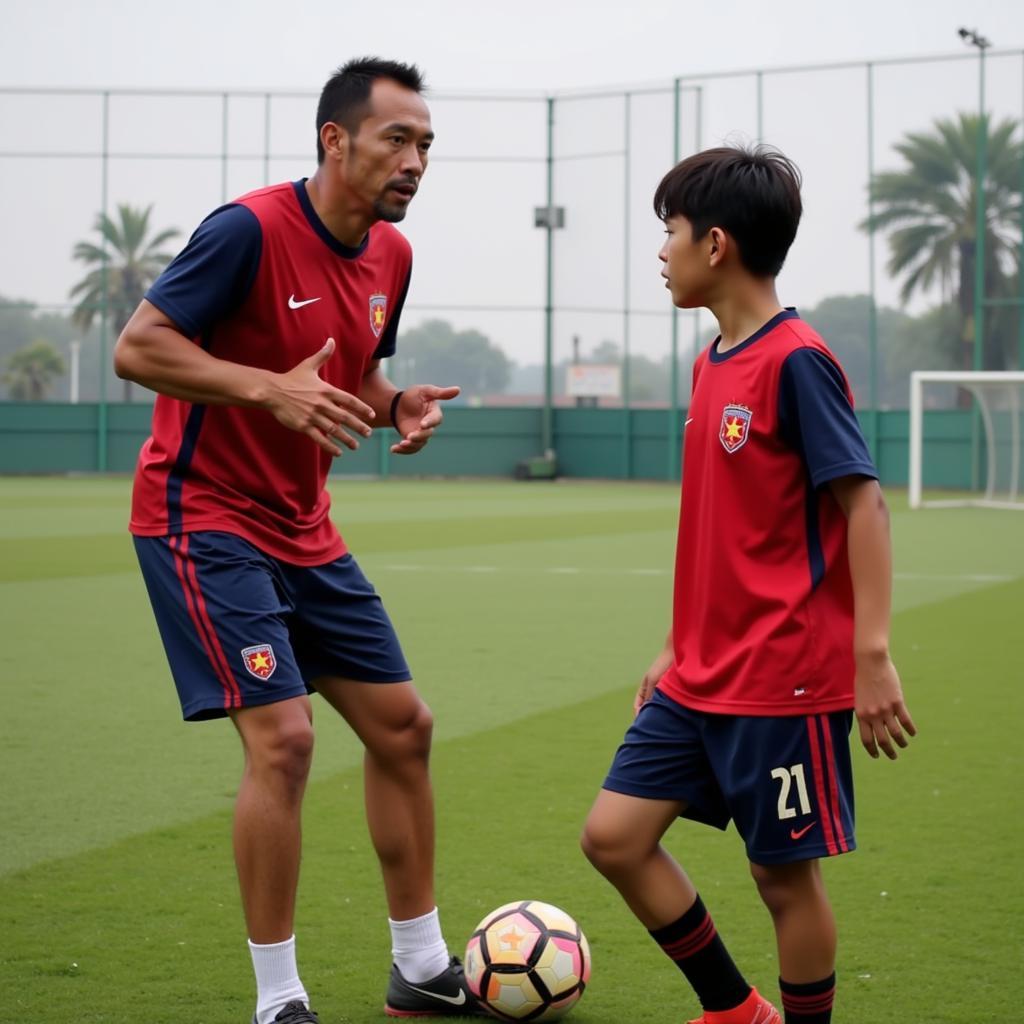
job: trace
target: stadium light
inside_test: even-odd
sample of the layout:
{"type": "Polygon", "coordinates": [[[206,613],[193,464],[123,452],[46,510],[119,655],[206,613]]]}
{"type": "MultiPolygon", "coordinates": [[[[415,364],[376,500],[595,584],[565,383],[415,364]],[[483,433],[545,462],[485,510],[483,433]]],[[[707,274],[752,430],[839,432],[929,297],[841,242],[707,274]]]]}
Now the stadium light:
{"type": "Polygon", "coordinates": [[[958,28],[958,34],[962,40],[982,50],[991,46],[991,42],[979,34],[977,30],[970,30],[964,27],[958,28]]]}

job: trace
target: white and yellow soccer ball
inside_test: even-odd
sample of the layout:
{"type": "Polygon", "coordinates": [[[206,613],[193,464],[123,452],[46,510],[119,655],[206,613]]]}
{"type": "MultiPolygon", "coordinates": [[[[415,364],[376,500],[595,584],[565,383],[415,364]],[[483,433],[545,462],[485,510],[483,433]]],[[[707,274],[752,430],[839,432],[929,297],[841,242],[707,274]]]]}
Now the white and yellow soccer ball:
{"type": "Polygon", "coordinates": [[[491,1015],[503,1021],[551,1021],[562,1018],[581,997],[589,981],[591,969],[591,958],[588,942],[576,921],[560,908],[534,899],[505,904],[494,910],[481,921],[469,939],[465,959],[465,973],[470,988],[491,1015]]]}

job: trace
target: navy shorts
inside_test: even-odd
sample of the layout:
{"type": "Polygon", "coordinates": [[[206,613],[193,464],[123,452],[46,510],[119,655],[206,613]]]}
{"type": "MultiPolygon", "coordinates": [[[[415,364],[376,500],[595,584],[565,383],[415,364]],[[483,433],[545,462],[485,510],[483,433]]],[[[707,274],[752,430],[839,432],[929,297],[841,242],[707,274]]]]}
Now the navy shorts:
{"type": "Polygon", "coordinates": [[[786,717],[733,716],[698,712],[684,707],[657,690],[636,716],[613,760],[603,788],[635,797],[686,802],[683,816],[724,830],[732,819],[745,843],[750,861],[765,864],[799,861],[840,854],[855,849],[853,784],[849,740],[853,711],[786,717]]]}
{"type": "Polygon", "coordinates": [[[186,721],[223,717],[232,709],[267,704],[312,692],[315,679],[326,676],[381,683],[410,680],[410,673],[392,625],[380,599],[350,553],[322,566],[300,567],[277,561],[238,536],[221,532],[198,532],[170,537],[134,537],[134,543],[186,721]]]}

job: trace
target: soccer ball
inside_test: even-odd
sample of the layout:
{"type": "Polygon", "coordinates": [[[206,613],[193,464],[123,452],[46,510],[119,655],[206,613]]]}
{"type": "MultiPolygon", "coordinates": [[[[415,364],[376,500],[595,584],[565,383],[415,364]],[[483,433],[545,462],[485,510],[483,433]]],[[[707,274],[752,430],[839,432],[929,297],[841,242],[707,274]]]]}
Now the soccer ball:
{"type": "Polygon", "coordinates": [[[489,1013],[504,1021],[552,1021],[561,1018],[580,998],[589,980],[591,965],[589,945],[580,927],[572,917],[557,907],[535,900],[504,904],[486,916],[474,931],[468,942],[465,959],[465,972],[470,989],[489,1013]]]}

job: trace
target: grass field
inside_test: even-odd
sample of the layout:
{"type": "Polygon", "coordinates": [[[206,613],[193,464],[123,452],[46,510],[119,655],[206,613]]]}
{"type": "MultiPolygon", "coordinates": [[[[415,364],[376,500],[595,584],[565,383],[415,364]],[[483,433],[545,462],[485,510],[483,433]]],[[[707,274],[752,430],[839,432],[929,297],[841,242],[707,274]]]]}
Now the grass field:
{"type": "MultiPolygon", "coordinates": [[[[184,725],[125,530],[129,480],[0,479],[0,1016],[1,1024],[172,1024],[245,1024],[254,994],[230,853],[230,813],[241,758],[230,724],[184,725]]],[[[436,723],[433,769],[438,801],[438,890],[445,932],[457,952],[480,917],[498,903],[529,896],[560,904],[578,917],[592,942],[595,964],[591,988],[571,1018],[581,1024],[680,1024],[698,1011],[687,987],[577,850],[579,828],[630,715],[631,696],[668,623],[677,492],[663,485],[345,481],[334,486],[335,518],[389,607],[436,723]]],[[[1024,795],[1024,668],[1024,516],[1006,511],[940,510],[911,513],[892,495],[897,570],[894,650],[920,736],[896,764],[873,762],[856,750],[859,852],[825,865],[840,921],[839,990],[834,1023],[974,1024],[1024,1021],[1024,795]]],[[[298,931],[303,977],[325,1024],[380,1021],[389,945],[381,885],[363,822],[358,745],[319,704],[314,777],[308,793],[298,931]]],[[[754,892],[737,837],[680,822],[667,844],[688,867],[748,979],[776,994],[772,930],[754,892]]]]}

